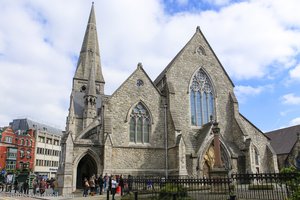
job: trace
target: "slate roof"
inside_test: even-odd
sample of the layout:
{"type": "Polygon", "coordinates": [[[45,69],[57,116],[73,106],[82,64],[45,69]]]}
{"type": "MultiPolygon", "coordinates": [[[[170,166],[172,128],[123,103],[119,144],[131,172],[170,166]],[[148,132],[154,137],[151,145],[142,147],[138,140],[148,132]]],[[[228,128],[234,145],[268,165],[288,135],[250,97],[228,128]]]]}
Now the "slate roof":
{"type": "Polygon", "coordinates": [[[47,132],[58,135],[63,135],[63,134],[62,130],[38,122],[33,121],[29,119],[25,118],[26,119],[14,119],[13,122],[10,123],[11,126],[14,131],[20,130],[24,130],[25,131],[31,129],[44,130],[46,127],[47,132]]]}
{"type": "Polygon", "coordinates": [[[271,145],[277,154],[289,154],[291,151],[298,138],[297,133],[300,133],[300,125],[290,127],[267,132],[264,134],[271,139],[271,145]]]}
{"type": "MultiPolygon", "coordinates": [[[[77,91],[73,92],[73,96],[74,106],[75,115],[80,118],[84,117],[83,116],[84,108],[85,104],[84,102],[85,98],[84,100],[85,93],[81,92],[75,92],[77,91]]],[[[96,107],[97,109],[101,107],[101,95],[95,95],[97,96],[96,103],[96,107]]]]}

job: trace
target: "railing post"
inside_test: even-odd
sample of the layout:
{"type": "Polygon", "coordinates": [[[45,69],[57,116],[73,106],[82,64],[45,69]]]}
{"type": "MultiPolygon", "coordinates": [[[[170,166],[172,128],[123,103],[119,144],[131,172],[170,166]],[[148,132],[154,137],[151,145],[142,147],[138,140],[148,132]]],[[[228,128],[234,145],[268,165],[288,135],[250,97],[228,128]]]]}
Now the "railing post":
{"type": "Polygon", "coordinates": [[[107,190],[107,200],[109,200],[109,190],[107,190]]]}
{"type": "Polygon", "coordinates": [[[134,193],[134,200],[138,200],[138,192],[136,190],[134,193]]]}
{"type": "Polygon", "coordinates": [[[171,200],[176,200],[176,193],[173,193],[173,199],[171,200]]]}

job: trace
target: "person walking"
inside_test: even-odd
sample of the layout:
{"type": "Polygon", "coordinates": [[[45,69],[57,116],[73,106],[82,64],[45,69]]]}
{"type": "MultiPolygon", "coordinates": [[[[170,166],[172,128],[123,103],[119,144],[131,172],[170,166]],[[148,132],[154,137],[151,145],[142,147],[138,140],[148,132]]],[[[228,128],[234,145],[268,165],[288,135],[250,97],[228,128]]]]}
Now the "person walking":
{"type": "Polygon", "coordinates": [[[122,173],[119,178],[119,184],[121,191],[120,195],[121,193],[121,196],[123,196],[124,186],[124,181],[122,173]]]}
{"type": "Polygon", "coordinates": [[[83,197],[87,197],[89,188],[90,187],[89,182],[86,177],[85,179],[84,177],[83,188],[84,186],[83,197]]]}
{"type": "Polygon", "coordinates": [[[17,179],[16,178],[14,182],[14,186],[15,194],[17,190],[18,191],[19,184],[17,179]]]}
{"type": "Polygon", "coordinates": [[[46,189],[47,185],[46,181],[44,180],[46,179],[43,179],[40,181],[39,188],[40,195],[43,195],[46,189]]]}
{"type": "Polygon", "coordinates": [[[93,177],[90,177],[89,183],[90,187],[90,192],[91,196],[94,196],[95,192],[95,175],[91,176],[93,177]]]}
{"type": "Polygon", "coordinates": [[[115,200],[116,189],[118,186],[118,182],[117,184],[116,177],[114,176],[112,176],[111,181],[111,188],[112,200],[115,200]]]}
{"type": "Polygon", "coordinates": [[[103,188],[104,186],[104,192],[106,192],[108,187],[108,177],[107,173],[106,173],[103,179],[104,183],[103,188]]]}
{"type": "Polygon", "coordinates": [[[29,192],[29,187],[28,180],[26,180],[23,184],[23,188],[24,194],[27,194],[28,196],[29,192]]]}
{"type": "Polygon", "coordinates": [[[38,183],[36,178],[34,178],[32,182],[33,190],[33,195],[36,195],[37,187],[38,187],[38,183]]]}
{"type": "Polygon", "coordinates": [[[103,188],[104,184],[104,180],[102,176],[102,173],[98,179],[99,189],[99,195],[102,195],[103,188]]]}

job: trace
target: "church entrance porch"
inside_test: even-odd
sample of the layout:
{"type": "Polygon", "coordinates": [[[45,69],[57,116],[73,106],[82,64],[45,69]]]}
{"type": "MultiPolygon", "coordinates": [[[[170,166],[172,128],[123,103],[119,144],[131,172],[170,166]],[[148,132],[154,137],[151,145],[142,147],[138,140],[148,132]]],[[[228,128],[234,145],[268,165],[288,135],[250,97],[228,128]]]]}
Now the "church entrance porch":
{"type": "Polygon", "coordinates": [[[88,154],[82,158],[78,164],[77,169],[77,173],[76,188],[83,188],[83,182],[84,178],[90,179],[89,178],[93,175],[97,175],[97,166],[96,162],[93,158],[93,157],[88,154]]]}

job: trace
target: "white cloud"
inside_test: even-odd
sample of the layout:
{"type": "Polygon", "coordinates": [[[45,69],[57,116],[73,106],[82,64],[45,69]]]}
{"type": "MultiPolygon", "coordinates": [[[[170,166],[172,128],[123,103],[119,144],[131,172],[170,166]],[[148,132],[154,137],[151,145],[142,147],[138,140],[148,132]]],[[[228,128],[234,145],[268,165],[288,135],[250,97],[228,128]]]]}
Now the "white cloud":
{"type": "Polygon", "coordinates": [[[206,12],[202,13],[201,24],[204,25],[205,32],[212,43],[215,50],[221,61],[231,76],[237,79],[248,79],[256,77],[263,77],[270,73],[273,67],[277,67],[282,70],[290,67],[291,61],[300,49],[300,45],[294,42],[300,40],[300,33],[289,28],[290,24],[285,24],[279,20],[280,16],[276,13],[277,9],[270,3],[262,3],[265,1],[254,1],[252,2],[245,2],[239,3],[225,7],[219,12],[206,12]]]}
{"type": "Polygon", "coordinates": [[[286,104],[296,105],[300,105],[300,96],[296,96],[295,94],[291,93],[284,95],[282,98],[283,103],[286,104]]]}
{"type": "Polygon", "coordinates": [[[294,118],[294,119],[290,121],[290,126],[299,125],[300,125],[300,117],[296,118],[294,118]]]}
{"type": "MultiPolygon", "coordinates": [[[[296,55],[300,48],[300,34],[297,30],[300,26],[300,19],[295,11],[295,7],[300,7],[298,0],[285,1],[281,0],[255,0],[239,3],[229,4],[227,0],[211,0],[212,4],[225,5],[217,11],[191,12],[182,12],[171,16],[164,12],[163,2],[158,0],[112,0],[108,1],[96,1],[95,6],[102,67],[106,83],[105,90],[110,95],[135,70],[138,62],[142,62],[146,71],[153,80],[189,40],[196,30],[196,26],[200,25],[203,32],[218,56],[226,70],[233,79],[246,79],[271,76],[274,68],[281,70],[293,68],[290,72],[291,77],[297,77],[299,67],[294,66],[296,55]]],[[[21,116],[26,116],[44,121],[64,127],[71,89],[72,79],[76,67],[72,62],[74,55],[78,56],[84,35],[91,4],[83,0],[61,0],[44,1],[25,0],[21,1],[0,1],[0,78],[1,92],[6,98],[0,98],[0,126],[5,125],[14,118],[21,116]]],[[[237,86],[236,91],[239,98],[251,95],[259,95],[266,86],[237,86]]],[[[187,0],[177,0],[177,3],[186,4],[187,0]]]]}
{"type": "Polygon", "coordinates": [[[297,66],[289,71],[290,77],[292,80],[300,80],[300,64],[297,65],[297,66]]]}
{"type": "Polygon", "coordinates": [[[235,93],[239,101],[243,103],[244,102],[245,102],[247,98],[253,96],[251,97],[256,96],[267,90],[272,90],[273,88],[273,86],[271,85],[259,86],[255,87],[251,86],[245,86],[239,85],[234,88],[235,93]]]}
{"type": "Polygon", "coordinates": [[[226,5],[230,3],[230,0],[204,0],[204,1],[217,6],[222,6],[226,5]]]}

